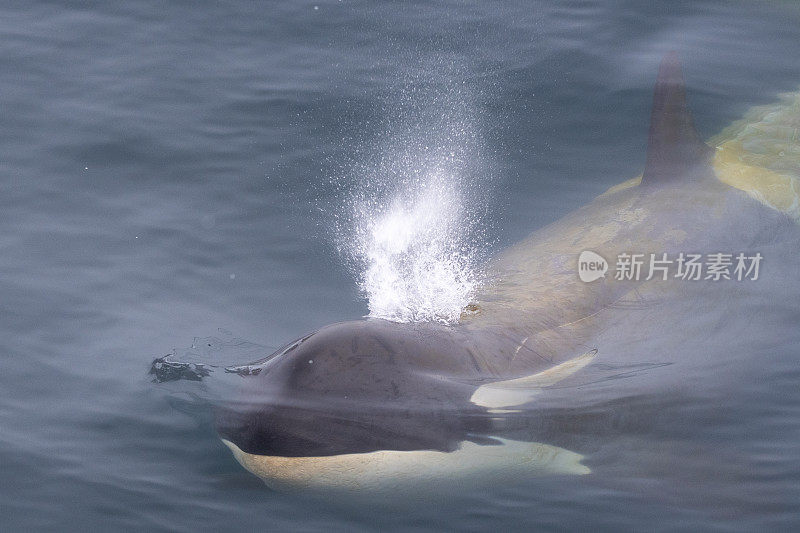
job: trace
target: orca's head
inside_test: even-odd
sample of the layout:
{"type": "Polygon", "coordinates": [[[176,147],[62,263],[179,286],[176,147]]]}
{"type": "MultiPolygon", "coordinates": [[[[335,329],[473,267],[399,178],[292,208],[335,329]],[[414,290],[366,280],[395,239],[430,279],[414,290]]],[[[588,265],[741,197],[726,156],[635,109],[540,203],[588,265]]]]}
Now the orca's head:
{"type": "Polygon", "coordinates": [[[452,328],[437,325],[403,324],[371,319],[330,325],[287,345],[263,362],[257,375],[244,376],[238,395],[217,410],[217,426],[220,436],[243,452],[260,456],[315,457],[389,450],[429,450],[452,451],[471,432],[480,430],[485,421],[476,407],[468,401],[475,387],[460,377],[463,348],[454,337],[452,328]]]}

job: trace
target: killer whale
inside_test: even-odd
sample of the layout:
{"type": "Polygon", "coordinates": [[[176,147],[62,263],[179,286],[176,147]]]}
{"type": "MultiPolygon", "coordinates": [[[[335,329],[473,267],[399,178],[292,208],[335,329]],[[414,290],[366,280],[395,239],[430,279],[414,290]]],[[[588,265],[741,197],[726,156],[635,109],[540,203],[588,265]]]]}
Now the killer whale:
{"type": "Polygon", "coordinates": [[[693,124],[678,58],[670,53],[662,60],[654,93],[645,167],[642,176],[615,186],[588,205],[537,232],[492,260],[487,267],[488,280],[455,326],[430,323],[406,324],[370,319],[333,324],[298,339],[264,360],[251,363],[259,372],[246,376],[236,397],[217,408],[216,422],[219,435],[244,467],[275,488],[340,487],[358,490],[447,478],[469,469],[475,476],[499,469],[519,473],[589,473],[579,454],[540,442],[522,442],[493,437],[492,412],[514,409],[534,400],[555,384],[578,379],[620,342],[658,329],[650,312],[636,313],[643,300],[701,307],[720,292],[705,284],[687,289],[676,281],[603,278],[588,284],[577,279],[576,264],[579,253],[589,249],[608,259],[633,251],[668,253],[737,251],[774,243],[778,233],[796,234],[797,179],[762,166],[745,165],[729,156],[738,147],[721,144],[714,149],[703,143],[693,124]]]}

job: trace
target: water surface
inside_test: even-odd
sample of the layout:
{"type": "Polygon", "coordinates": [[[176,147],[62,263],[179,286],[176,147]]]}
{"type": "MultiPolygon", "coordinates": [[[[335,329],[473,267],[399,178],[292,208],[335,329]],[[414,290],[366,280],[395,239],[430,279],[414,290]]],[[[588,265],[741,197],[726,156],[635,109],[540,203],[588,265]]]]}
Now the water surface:
{"type": "MultiPolygon", "coordinates": [[[[273,493],[237,464],[215,434],[210,414],[183,392],[153,385],[147,371],[153,358],[189,348],[194,337],[225,337],[220,328],[269,349],[330,322],[360,317],[370,311],[353,266],[338,250],[337,227],[342,190],[356,189],[365,178],[387,181],[403,159],[385,147],[399,145],[423,162],[431,145],[453,147],[462,162],[453,169],[465,183],[466,207],[481,223],[471,241],[480,256],[505,247],[642,170],[654,74],[663,52],[676,49],[683,59],[691,105],[701,134],[709,138],[750,108],[800,87],[800,9],[792,2],[340,2],[231,2],[7,2],[0,10],[0,180],[0,465],[0,522],[3,530],[249,530],[254,528],[320,530],[385,527],[401,529],[619,529],[711,530],[796,529],[800,520],[800,404],[797,338],[778,327],[752,380],[707,389],[705,402],[676,395],[652,404],[603,405],[569,443],[585,454],[593,476],[535,478],[509,486],[469,489],[443,505],[382,508],[273,493]]],[[[786,323],[797,324],[798,308],[786,308],[786,323]]]]}

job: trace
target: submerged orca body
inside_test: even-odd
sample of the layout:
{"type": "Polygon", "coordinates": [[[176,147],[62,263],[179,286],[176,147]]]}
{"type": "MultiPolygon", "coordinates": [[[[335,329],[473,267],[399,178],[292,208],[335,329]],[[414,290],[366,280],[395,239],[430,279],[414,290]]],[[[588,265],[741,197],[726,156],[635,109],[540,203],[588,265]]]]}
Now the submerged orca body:
{"type": "MultiPolygon", "coordinates": [[[[261,370],[257,376],[246,376],[239,400],[217,410],[218,433],[240,463],[275,488],[407,489],[465,474],[487,476],[545,473],[588,473],[580,455],[555,446],[493,437],[493,422],[484,405],[476,399],[482,384],[497,383],[496,373],[488,367],[487,354],[498,355],[515,350],[512,340],[437,324],[398,324],[375,318],[331,325],[299,340],[256,366],[261,370]],[[507,351],[491,352],[490,338],[507,351]]],[[[558,365],[544,364],[542,373],[558,372],[558,365]]]]}
{"type": "Polygon", "coordinates": [[[581,383],[581,375],[590,376],[594,364],[627,351],[649,359],[641,350],[656,336],[694,335],[704,324],[687,315],[720,302],[734,309],[737,302],[730,292],[702,279],[693,285],[674,277],[614,276],[613,261],[622,254],[635,252],[676,255],[680,253],[750,252],[779,241],[779,233],[797,234],[789,199],[774,197],[798,191],[796,179],[762,168],[746,180],[739,165],[723,165],[695,131],[686,102],[682,74],[675,54],[669,54],[662,62],[655,91],[644,176],[616,186],[585,207],[538,231],[488,264],[488,280],[455,326],[430,323],[404,324],[372,319],[333,324],[306,336],[254,365],[257,370],[243,379],[240,395],[217,410],[217,425],[220,436],[243,466],[275,487],[344,487],[360,489],[448,478],[468,470],[481,476],[487,473],[588,473],[577,453],[545,444],[499,438],[493,427],[495,416],[535,400],[556,384],[581,383]],[[577,276],[578,256],[588,249],[613,264],[605,276],[586,284],[577,276]],[[660,309],[683,309],[684,325],[669,325],[658,314],[660,309]],[[777,179],[789,180],[783,193],[771,185],[777,179]]]}

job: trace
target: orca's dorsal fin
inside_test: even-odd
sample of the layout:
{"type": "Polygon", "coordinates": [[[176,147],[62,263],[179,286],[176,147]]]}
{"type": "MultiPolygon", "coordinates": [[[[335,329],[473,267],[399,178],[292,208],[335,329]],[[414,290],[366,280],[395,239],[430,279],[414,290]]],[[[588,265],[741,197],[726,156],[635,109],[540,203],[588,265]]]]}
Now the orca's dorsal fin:
{"type": "Polygon", "coordinates": [[[699,167],[707,165],[713,150],[703,142],[694,126],[691,114],[687,105],[685,84],[680,63],[676,52],[668,52],[661,62],[655,87],[648,140],[646,163],[641,184],[648,185],[672,182],[683,179],[691,179],[703,173],[698,171],[699,167]]]}

